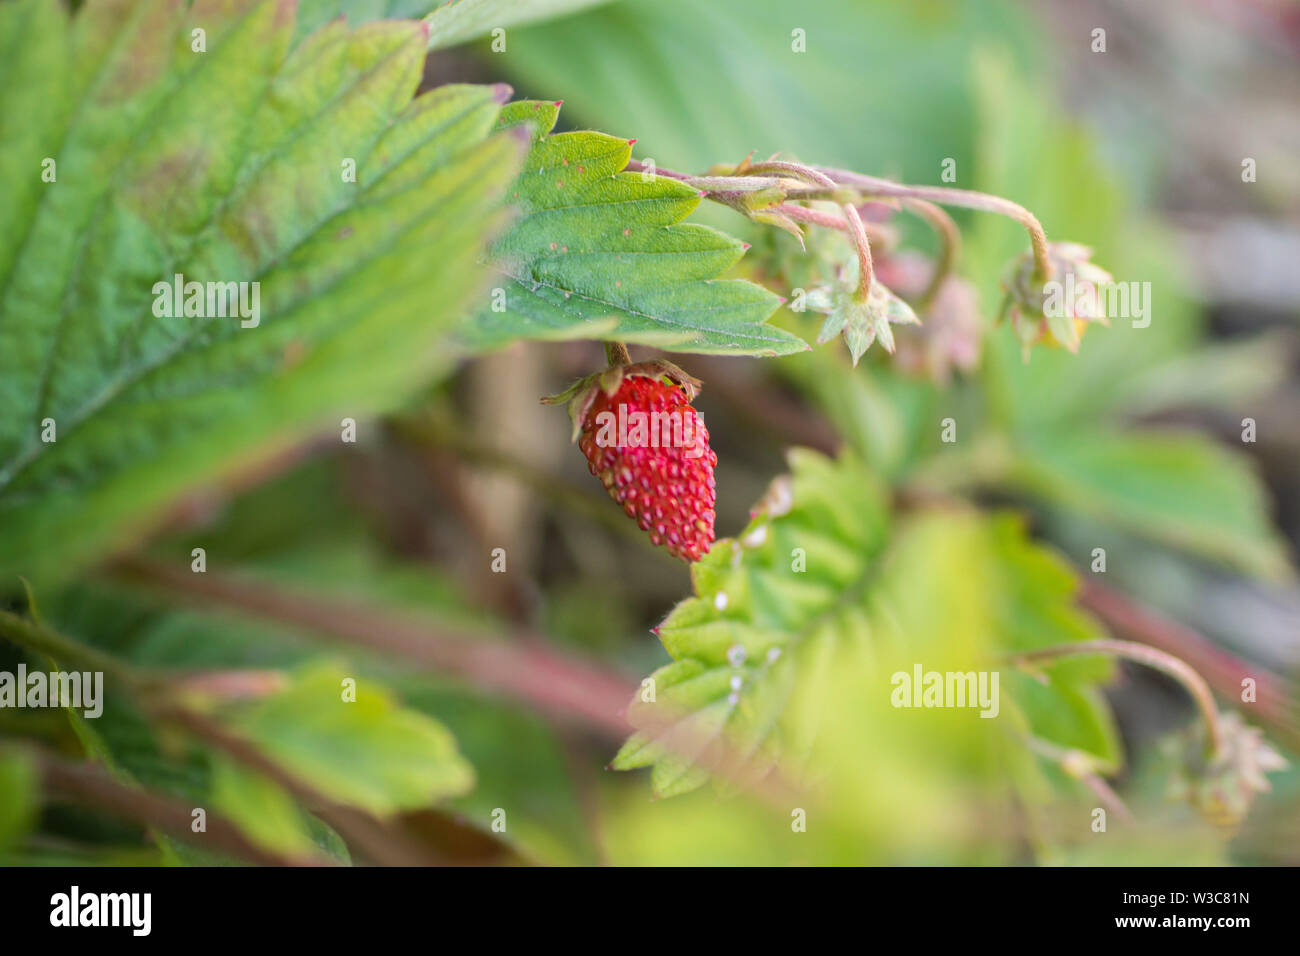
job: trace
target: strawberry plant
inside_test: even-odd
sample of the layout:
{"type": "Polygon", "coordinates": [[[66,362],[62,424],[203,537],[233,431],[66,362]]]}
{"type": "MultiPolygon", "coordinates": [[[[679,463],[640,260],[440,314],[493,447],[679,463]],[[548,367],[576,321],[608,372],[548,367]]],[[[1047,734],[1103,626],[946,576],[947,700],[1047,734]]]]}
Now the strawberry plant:
{"type": "Polygon", "coordinates": [[[1108,863],[1297,862],[1283,842],[1300,733],[1287,654],[1212,620],[1197,595],[1249,595],[1249,609],[1295,595],[1291,551],[1246,448],[1214,440],[1195,410],[1234,415],[1283,374],[1271,342],[1209,342],[1157,216],[1132,211],[1121,177],[1056,105],[1034,51],[1041,29],[1008,3],[940,4],[942,18],[903,5],[643,2],[161,2],[18,0],[0,8],[0,547],[0,855],[10,863],[1108,863]],[[918,49],[942,50],[924,84],[914,75],[918,49]]]}

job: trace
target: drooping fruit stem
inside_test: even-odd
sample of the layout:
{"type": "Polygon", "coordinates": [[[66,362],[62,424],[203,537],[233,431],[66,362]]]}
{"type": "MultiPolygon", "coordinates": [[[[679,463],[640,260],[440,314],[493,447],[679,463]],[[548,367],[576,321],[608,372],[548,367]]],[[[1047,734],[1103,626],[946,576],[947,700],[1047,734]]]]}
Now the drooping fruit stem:
{"type": "Polygon", "coordinates": [[[929,282],[917,303],[917,312],[924,312],[929,308],[942,285],[955,266],[960,249],[961,239],[960,231],[954,221],[942,207],[923,199],[910,198],[903,201],[904,206],[926,220],[935,229],[940,241],[939,257],[929,282]]]}
{"type": "MultiPolygon", "coordinates": [[[[655,174],[687,183],[708,198],[745,211],[741,200],[745,194],[775,191],[790,201],[774,207],[787,218],[833,228],[842,228],[834,217],[792,204],[801,201],[826,199],[850,206],[877,199],[895,199],[927,218],[946,241],[944,253],[950,257],[940,263],[931,287],[921,299],[924,304],[932,298],[952,262],[956,229],[945,215],[940,221],[935,204],[962,207],[1004,215],[1019,222],[1028,231],[1034,260],[1034,282],[1047,282],[1054,273],[1044,229],[1034,213],[1009,199],[976,191],[936,186],[914,186],[850,171],[772,159],[754,164],[747,160],[738,166],[719,166],[710,171],[712,175],[696,176],[666,169],[654,169],[655,174]]],[[[626,169],[647,172],[650,168],[632,159],[626,169]]]]}
{"type": "Polygon", "coordinates": [[[759,175],[770,172],[808,182],[813,185],[833,190],[837,188],[836,182],[819,169],[798,163],[772,160],[749,165],[746,170],[747,175],[759,175]]]}
{"type": "Polygon", "coordinates": [[[980,192],[944,187],[906,185],[879,178],[843,170],[820,168],[821,172],[837,183],[861,190],[866,197],[927,200],[931,202],[996,213],[1012,218],[1023,225],[1029,234],[1035,263],[1034,280],[1044,282],[1052,277],[1053,269],[1049,255],[1046,235],[1040,222],[1028,209],[1010,200],[980,192]]]}
{"type": "Polygon", "coordinates": [[[872,256],[869,240],[856,207],[851,204],[846,204],[844,209],[849,228],[849,236],[855,245],[859,263],[860,274],[857,295],[858,302],[867,303],[874,275],[872,256]]]}
{"type": "Polygon", "coordinates": [[[1147,645],[1122,640],[1105,639],[1057,645],[1011,656],[1012,664],[1027,665],[1061,657],[1085,654],[1102,654],[1128,659],[1156,669],[1175,679],[1187,690],[1201,712],[1207,728],[1208,746],[1211,756],[1221,753],[1223,739],[1219,721],[1219,714],[1209,686],[1196,670],[1179,658],[1147,645]]]}
{"type": "Polygon", "coordinates": [[[94,647],[66,637],[38,623],[0,608],[0,637],[26,650],[45,655],[62,666],[73,665],[93,671],[98,671],[127,689],[138,691],[149,683],[149,674],[139,670],[124,660],[94,647]]]}
{"type": "MultiPolygon", "coordinates": [[[[786,216],[790,219],[799,222],[848,233],[850,228],[848,221],[843,214],[808,207],[791,203],[784,203],[771,208],[771,212],[786,216]]],[[[864,221],[863,225],[870,241],[883,242],[888,239],[888,233],[875,223],[864,221]]]]}

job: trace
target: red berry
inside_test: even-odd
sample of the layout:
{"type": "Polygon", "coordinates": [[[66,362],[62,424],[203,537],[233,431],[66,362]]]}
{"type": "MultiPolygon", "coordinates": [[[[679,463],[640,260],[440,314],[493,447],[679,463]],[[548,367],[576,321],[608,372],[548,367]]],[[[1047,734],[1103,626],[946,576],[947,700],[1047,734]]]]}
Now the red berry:
{"type": "Polygon", "coordinates": [[[579,443],[592,474],[600,479],[612,498],[623,506],[625,513],[650,535],[651,541],[690,563],[701,559],[714,539],[716,455],[710,447],[707,428],[683,387],[661,376],[626,374],[611,395],[594,385],[595,394],[582,419],[579,443]]]}

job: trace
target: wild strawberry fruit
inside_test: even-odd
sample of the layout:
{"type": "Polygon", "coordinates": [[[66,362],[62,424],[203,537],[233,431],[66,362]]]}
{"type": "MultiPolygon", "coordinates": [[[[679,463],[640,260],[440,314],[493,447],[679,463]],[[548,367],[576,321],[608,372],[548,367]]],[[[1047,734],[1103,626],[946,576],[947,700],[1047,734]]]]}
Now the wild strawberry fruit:
{"type": "Polygon", "coordinates": [[[701,559],[714,539],[716,453],[710,448],[707,427],[691,403],[701,384],[669,362],[653,361],[629,365],[617,365],[581,380],[565,392],[542,401],[553,405],[567,400],[574,426],[573,435],[588,462],[590,471],[654,543],[689,563],[701,559]]]}

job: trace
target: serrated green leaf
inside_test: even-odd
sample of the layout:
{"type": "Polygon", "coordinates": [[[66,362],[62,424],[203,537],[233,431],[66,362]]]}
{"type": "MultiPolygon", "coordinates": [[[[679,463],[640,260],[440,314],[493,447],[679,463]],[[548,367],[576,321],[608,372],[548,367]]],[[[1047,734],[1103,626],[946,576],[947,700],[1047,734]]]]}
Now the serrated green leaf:
{"type": "Polygon", "coordinates": [[[1081,752],[1089,756],[1093,765],[1102,772],[1113,773],[1123,763],[1118,731],[1108,705],[1099,690],[1087,683],[1065,679],[1053,671],[1046,682],[1012,671],[1006,671],[1006,689],[1011,702],[1024,714],[1029,732],[1060,747],[1081,752]]]}
{"type": "Polygon", "coordinates": [[[502,117],[505,125],[529,124],[537,137],[520,176],[508,194],[518,217],[492,248],[492,264],[503,280],[496,308],[487,308],[462,335],[469,348],[488,349],[522,338],[551,340],[593,338],[656,346],[670,351],[744,355],[784,355],[808,347],[796,336],[765,323],[779,305],[779,297],[750,281],[716,278],[741,260],[745,247],[740,241],[707,226],[680,222],[700,204],[698,192],[673,179],[623,171],[632,155],[629,141],[597,132],[549,133],[559,112],[555,103],[514,103],[502,117]]]}
{"type": "Polygon", "coordinates": [[[860,586],[886,539],[888,524],[882,489],[872,476],[849,458],[837,463],[804,449],[791,452],[792,479],[778,479],[744,532],[734,540],[721,540],[691,569],[696,595],[681,602],[659,627],[660,639],[677,662],[654,673],[655,702],[634,701],[628,716],[634,725],[653,728],[628,742],[612,764],[617,770],[652,764],[652,788],[659,797],[683,793],[705,782],[709,775],[693,763],[706,745],[723,736],[751,762],[767,744],[789,693],[787,653],[818,635],[824,622],[861,600],[860,586]],[[672,714],[672,723],[662,727],[660,714],[672,714]]]}
{"type": "Polygon", "coordinates": [[[293,19],[289,3],[196,4],[91,2],[69,23],[55,3],[26,0],[0,10],[0,47],[25,51],[11,63],[0,114],[2,172],[20,187],[4,198],[0,251],[0,469],[0,571],[24,571],[39,584],[59,578],[139,533],[147,516],[197,482],[246,463],[309,430],[391,407],[446,363],[436,344],[484,275],[475,264],[501,192],[516,170],[517,143],[491,133],[502,89],[449,86],[414,99],[424,56],[423,31],[417,23],[327,24],[287,54],[293,19]],[[232,318],[155,314],[156,287],[178,273],[193,282],[259,282],[260,321],[254,327],[232,318]],[[192,52],[193,23],[204,23],[207,52],[192,52]],[[44,158],[57,160],[55,180],[41,181],[44,158]]]}
{"type": "Polygon", "coordinates": [[[1020,520],[1008,515],[985,517],[972,513],[949,515],[926,515],[912,521],[894,548],[879,586],[890,611],[878,630],[881,638],[914,647],[943,640],[960,653],[999,668],[1002,694],[1024,715],[1029,733],[1063,747],[1073,747],[1090,752],[1101,766],[1116,768],[1121,760],[1117,735],[1108,710],[1095,689],[1114,675],[1114,663],[1100,656],[1066,657],[1028,677],[995,657],[1107,636],[1096,623],[1072,605],[1078,582],[1064,560],[1027,540],[1020,520]]]}
{"type": "Polygon", "coordinates": [[[314,665],[300,672],[288,688],[231,716],[227,722],[285,769],[329,797],[383,815],[431,805],[437,800],[466,793],[474,784],[474,771],[457,751],[455,740],[445,727],[432,718],[398,705],[377,681],[356,678],[355,700],[344,700],[345,680],[350,676],[334,665],[314,665]]]}
{"type": "MultiPolygon", "coordinates": [[[[824,733],[832,749],[844,745],[844,726],[906,720],[890,707],[890,675],[920,662],[930,671],[1010,670],[1004,656],[1057,644],[1103,637],[1095,624],[1073,606],[1076,579],[1064,561],[1027,540],[1019,520],[967,512],[921,513],[906,520],[892,536],[884,495],[873,476],[849,456],[836,461],[803,450],[791,453],[792,481],[778,481],[738,539],[721,541],[692,569],[696,594],[677,605],[658,631],[674,662],[652,674],[653,701],[642,691],[627,712],[637,731],[611,763],[616,770],[652,766],[651,785],[658,796],[687,792],[709,777],[699,757],[715,742],[724,743],[731,777],[759,777],[778,762],[800,764],[824,733]]],[[[1024,696],[1003,685],[1022,723],[923,715],[900,727],[938,742],[953,734],[968,758],[1006,746],[1023,747],[1023,732],[1092,754],[1100,767],[1119,765],[1116,734],[1095,687],[1112,676],[1112,666],[1103,658],[1066,658],[1038,672],[1024,696]],[[994,744],[989,731],[1009,742],[994,744]]],[[[834,774],[854,773],[832,758],[815,763],[834,774]]]]}

